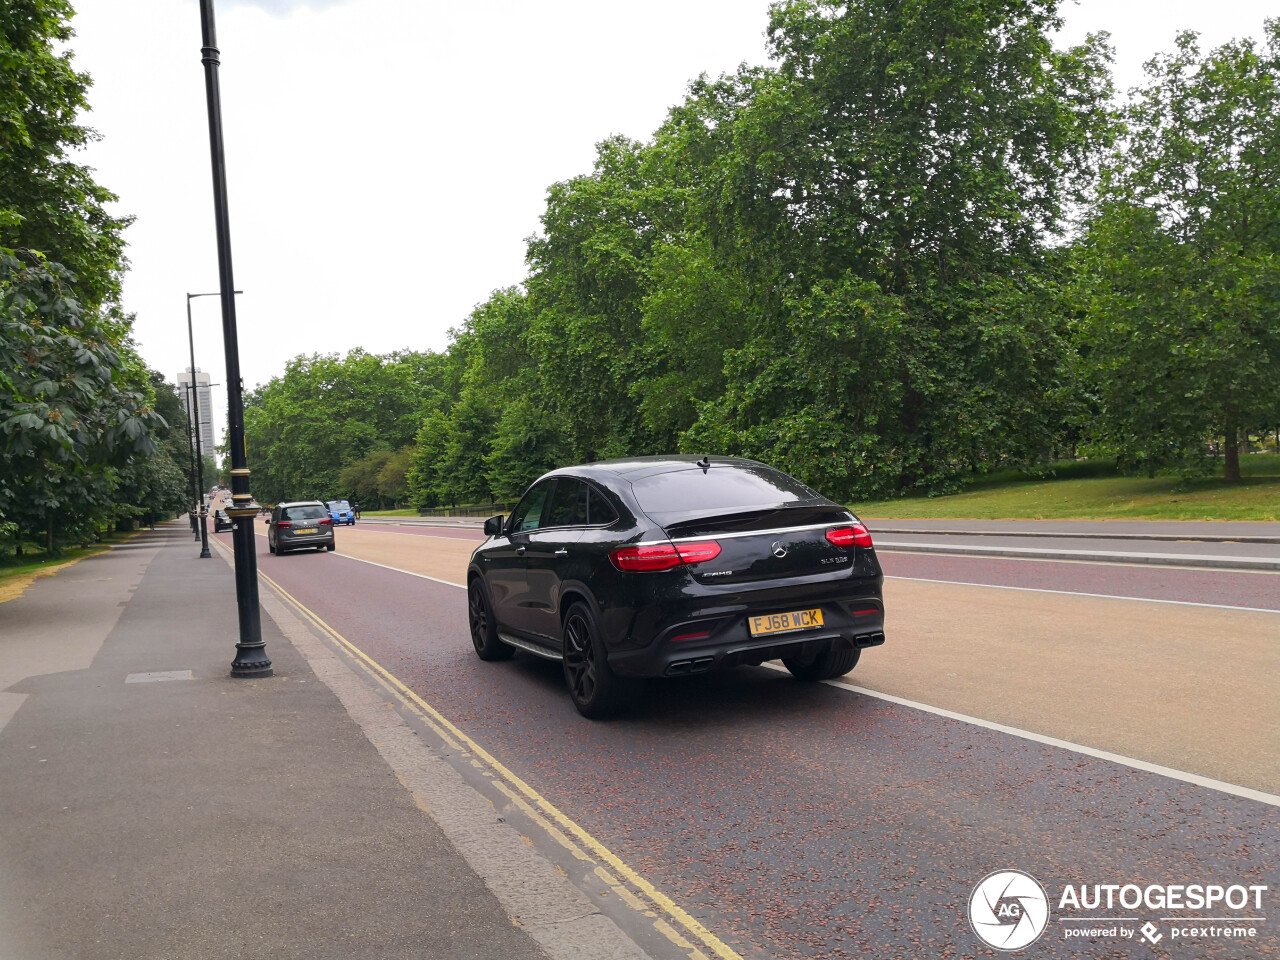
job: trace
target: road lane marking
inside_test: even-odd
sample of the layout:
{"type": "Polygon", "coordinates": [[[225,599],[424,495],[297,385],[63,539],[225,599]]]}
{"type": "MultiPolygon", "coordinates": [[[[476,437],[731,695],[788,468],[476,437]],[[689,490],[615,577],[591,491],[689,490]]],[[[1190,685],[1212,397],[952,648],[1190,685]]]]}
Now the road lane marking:
{"type": "Polygon", "coordinates": [[[1182,605],[1245,612],[1257,612],[1273,614],[1280,614],[1280,609],[1247,607],[1178,600],[1101,594],[1043,588],[1039,588],[915,577],[891,576],[886,575],[885,579],[980,587],[988,587],[994,589],[1055,594],[1093,598],[1182,605]]]}
{"type": "Polygon", "coordinates": [[[363,563],[441,584],[462,589],[466,589],[465,585],[387,565],[342,553],[337,553],[336,555],[353,561],[363,563]]]}
{"type": "Polygon", "coordinates": [[[597,865],[601,862],[630,885],[633,898],[621,898],[631,906],[637,901],[646,909],[637,911],[644,915],[652,909],[666,916],[651,921],[655,930],[694,959],[707,957],[687,938],[691,938],[722,960],[742,960],[738,954],[558,808],[526,783],[391,673],[344,637],[267,575],[259,571],[260,578],[308,621],[337,644],[367,673],[378,679],[380,684],[416,715],[425,720],[433,731],[445,732],[444,741],[461,743],[460,752],[468,752],[478,758],[506,783],[494,782],[503,794],[514,800],[522,810],[536,815],[530,818],[545,829],[551,827],[550,836],[584,862],[597,865]],[[667,921],[673,921],[683,932],[676,929],[667,921]]]}
{"type": "Polygon", "coordinates": [[[1274,570],[1280,569],[1280,561],[1266,556],[1261,557],[1229,555],[1131,553],[1118,551],[1092,551],[1042,547],[1005,547],[940,544],[925,542],[907,542],[879,541],[876,546],[890,552],[1014,559],[1035,558],[1082,562],[1105,562],[1136,565],[1188,567],[1200,569],[1251,569],[1274,570]]]}
{"type": "MultiPolygon", "coordinates": [[[[1086,755],[1113,763],[1274,806],[1280,806],[1279,796],[1098,749],[940,708],[862,687],[834,678],[822,683],[844,690],[1049,746],[1086,755]]],[[[785,667],[767,662],[764,667],[783,673],[788,673],[785,667]]]]}
{"type": "Polygon", "coordinates": [[[391,535],[398,535],[412,537],[438,539],[453,541],[473,542],[477,544],[484,542],[483,539],[476,539],[472,537],[453,537],[441,535],[428,534],[408,533],[397,531],[383,530],[379,532],[391,535]]]}
{"type": "MultiPolygon", "coordinates": [[[[1114,763],[1275,806],[1280,806],[1280,796],[1182,771],[1017,728],[1008,726],[849,684],[839,680],[829,680],[824,683],[842,689],[1046,745],[1077,752],[1114,763]]],[[[988,586],[998,589],[1053,593],[1106,599],[1135,600],[1158,603],[1172,603],[1249,612],[1280,613],[1274,610],[1175,601],[1093,594],[1080,594],[1064,591],[935,580],[921,578],[889,577],[885,579],[914,580],[968,586],[988,586]]],[[[466,589],[463,585],[348,556],[350,559],[451,586],[466,589]]],[[[787,672],[783,666],[764,664],[769,669],[787,672]]]]}

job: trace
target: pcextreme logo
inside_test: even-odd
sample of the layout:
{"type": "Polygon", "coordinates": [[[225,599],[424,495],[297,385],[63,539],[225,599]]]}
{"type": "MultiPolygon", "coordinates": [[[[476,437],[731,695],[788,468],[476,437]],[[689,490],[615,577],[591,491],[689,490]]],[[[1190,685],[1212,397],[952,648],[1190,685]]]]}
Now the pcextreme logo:
{"type": "Polygon", "coordinates": [[[968,918],[975,935],[985,944],[1000,951],[1019,951],[1034,944],[1048,930],[1052,910],[1056,910],[1062,940],[1131,940],[1171,948],[1181,944],[1226,940],[1256,940],[1265,933],[1264,901],[1269,888],[1266,884],[1181,883],[1165,884],[1081,883],[1065,884],[1053,899],[1031,874],[1008,868],[987,875],[974,887],[968,902],[968,918]]]}

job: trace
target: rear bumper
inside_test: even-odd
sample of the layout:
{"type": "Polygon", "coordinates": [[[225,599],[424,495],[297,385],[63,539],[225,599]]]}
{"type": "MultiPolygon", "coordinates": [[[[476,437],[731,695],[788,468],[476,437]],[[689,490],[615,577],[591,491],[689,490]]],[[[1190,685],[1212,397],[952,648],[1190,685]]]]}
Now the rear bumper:
{"type": "Polygon", "coordinates": [[[674,676],[745,664],[757,665],[769,660],[796,657],[807,662],[833,646],[863,648],[881,645],[885,642],[883,602],[878,589],[850,596],[798,597],[793,600],[715,610],[690,610],[666,620],[651,642],[636,648],[610,650],[608,661],[618,675],[638,677],[674,676]],[[816,608],[823,612],[823,626],[788,632],[754,636],[747,625],[752,616],[816,608]]]}
{"type": "Polygon", "coordinates": [[[278,541],[277,549],[282,548],[288,550],[322,546],[335,543],[335,537],[332,531],[325,534],[298,536],[292,536],[288,538],[282,538],[278,541]]]}

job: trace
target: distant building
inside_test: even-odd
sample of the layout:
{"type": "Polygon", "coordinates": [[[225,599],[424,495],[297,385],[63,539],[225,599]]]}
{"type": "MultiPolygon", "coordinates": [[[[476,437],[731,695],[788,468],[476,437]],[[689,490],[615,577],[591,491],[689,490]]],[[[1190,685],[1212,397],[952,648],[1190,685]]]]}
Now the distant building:
{"type": "MultiPolygon", "coordinates": [[[[200,436],[200,447],[203,454],[214,456],[214,428],[212,420],[212,392],[209,374],[196,368],[194,375],[195,390],[200,436]]],[[[192,391],[188,389],[193,381],[191,368],[186,368],[177,377],[177,391],[189,418],[194,425],[197,420],[190,408],[190,399],[192,391]]]]}

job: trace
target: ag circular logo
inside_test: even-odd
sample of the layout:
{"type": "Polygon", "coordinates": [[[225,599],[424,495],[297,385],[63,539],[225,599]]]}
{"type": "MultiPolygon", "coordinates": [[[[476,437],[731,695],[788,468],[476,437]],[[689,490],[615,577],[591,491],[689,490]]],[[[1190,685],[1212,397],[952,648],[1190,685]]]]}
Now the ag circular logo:
{"type": "Polygon", "coordinates": [[[1049,918],[1049,905],[1047,893],[1035,878],[1019,870],[1000,870],[990,874],[978,883],[969,898],[968,913],[971,926],[977,937],[990,947],[1005,951],[1016,951],[1031,945],[1045,932],[1049,918]]]}

